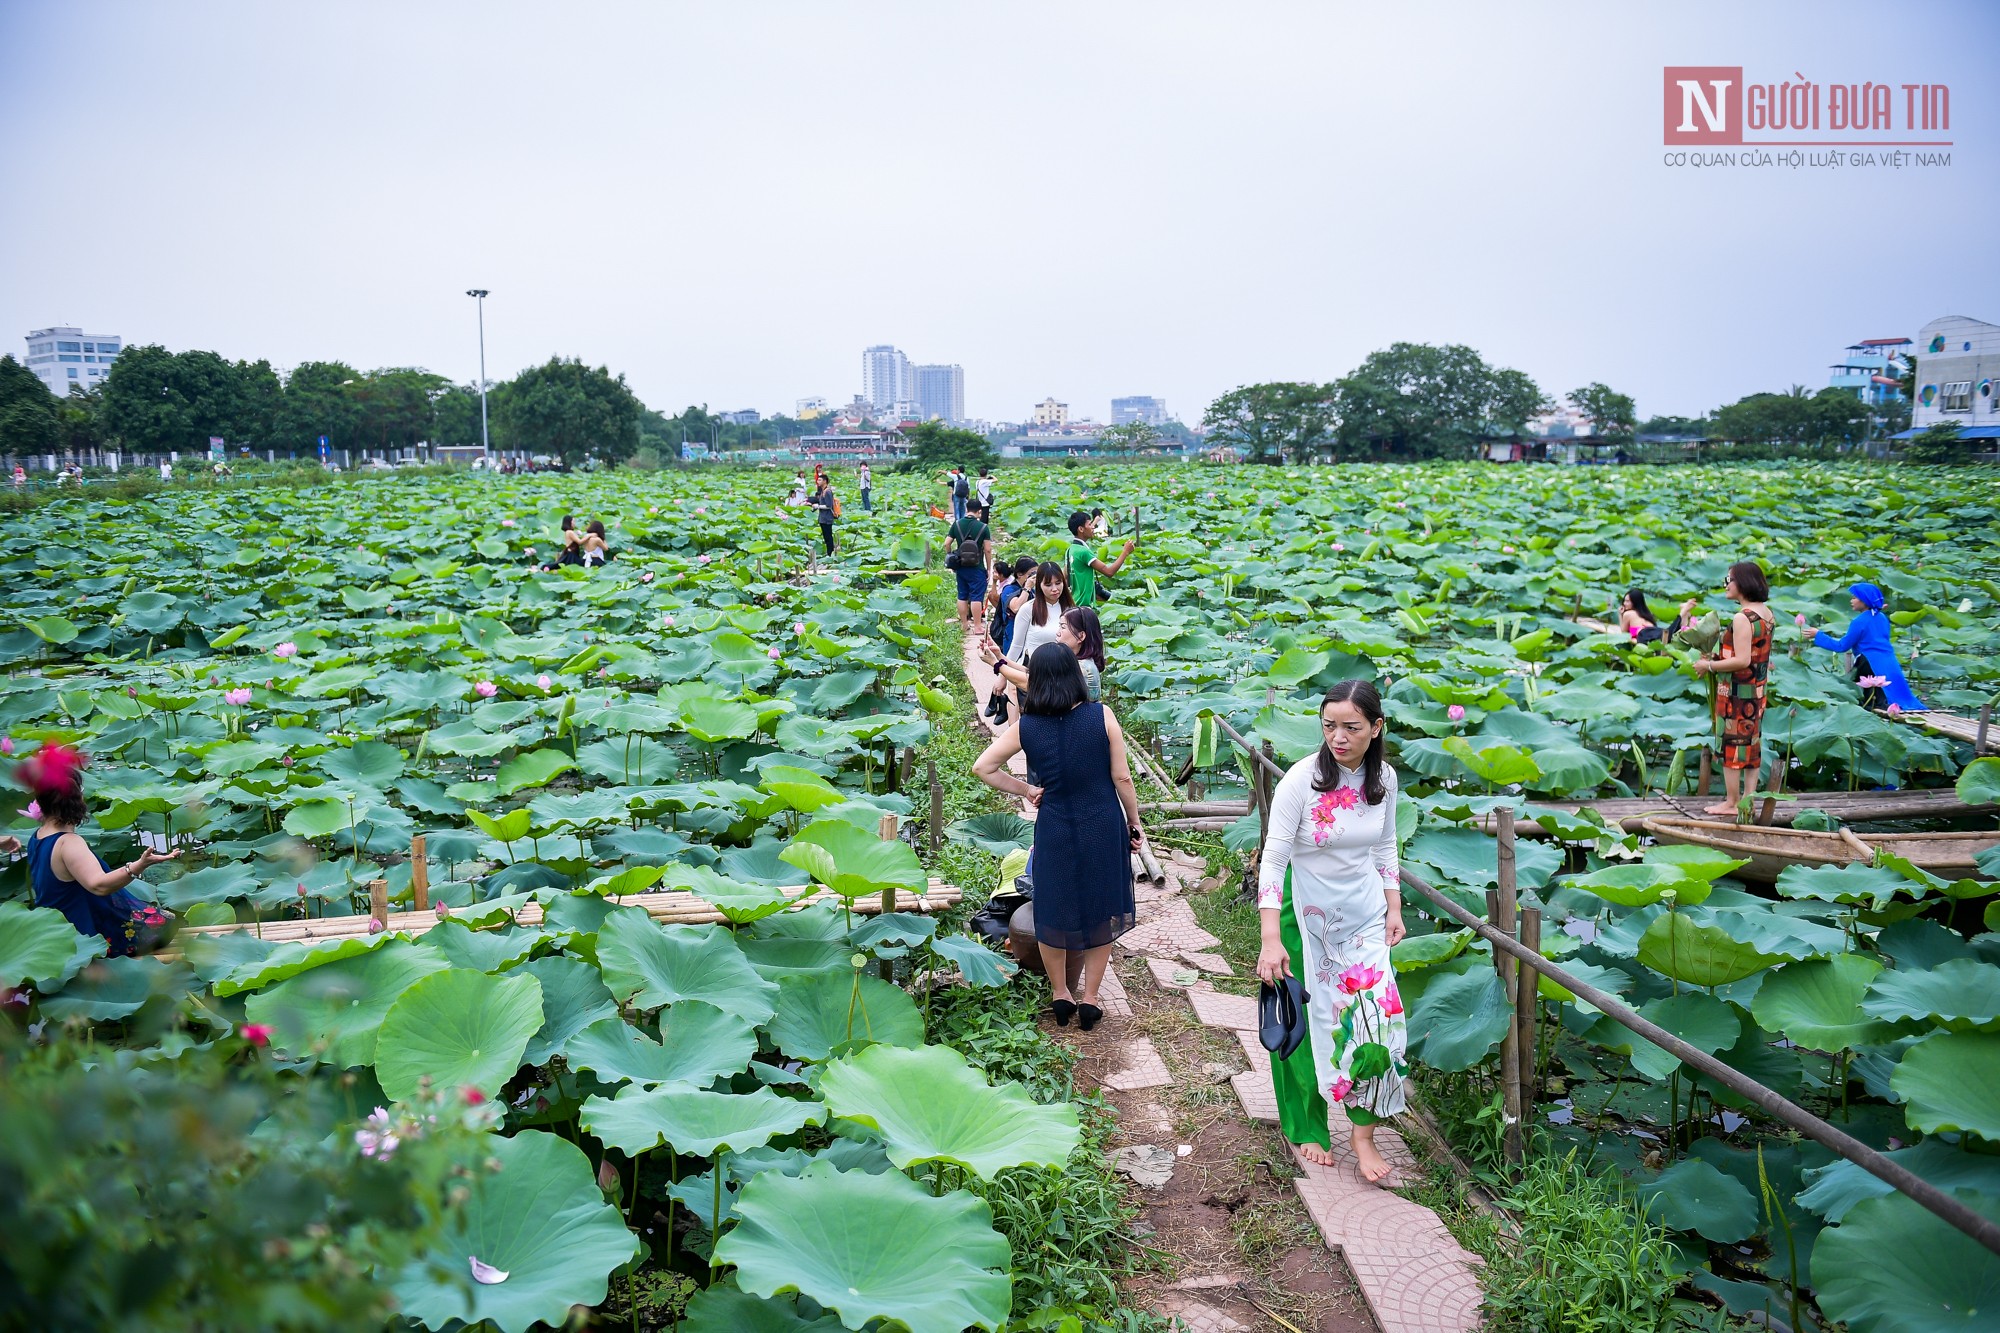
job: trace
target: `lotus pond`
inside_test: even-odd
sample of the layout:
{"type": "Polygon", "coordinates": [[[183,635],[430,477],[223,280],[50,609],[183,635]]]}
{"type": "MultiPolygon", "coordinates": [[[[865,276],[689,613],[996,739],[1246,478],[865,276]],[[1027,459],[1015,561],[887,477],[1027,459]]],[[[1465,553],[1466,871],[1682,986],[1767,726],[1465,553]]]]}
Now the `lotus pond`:
{"type": "MultiPolygon", "coordinates": [[[[12,519],[0,538],[10,624],[0,635],[0,721],[14,762],[49,740],[90,751],[91,842],[111,864],[144,842],[186,849],[145,886],[187,922],[242,930],[183,939],[171,958],[110,959],[28,898],[20,862],[0,885],[0,982],[19,987],[30,1044],[7,1058],[196,1085],[217,1064],[216,1121],[245,1085],[244,1136],[298,1146],[290,1170],[351,1182],[394,1173],[436,1213],[407,1254],[358,1253],[417,1325],[560,1323],[650,1275],[687,1293],[685,1327],[995,1328],[1035,1313],[1016,1299],[1018,1252],[989,1201],[999,1181],[1063,1169],[1084,1133],[1071,1107],[986,1078],[926,1026],[937,986],[1005,984],[1004,960],[933,915],[858,915],[845,905],[926,886],[899,758],[969,720],[918,666],[940,631],[941,576],[923,573],[930,481],[884,476],[873,516],[849,507],[837,560],[814,567],[812,525],[778,507],[784,477],[722,470],[566,478],[384,480],[292,492],[183,492],[128,505],[79,496],[12,519]],[[371,881],[410,901],[412,835],[424,834],[434,923],[328,940],[263,939],[282,923],[366,913],[371,881]],[[618,558],[601,570],[537,571],[564,512],[606,520],[618,558]],[[665,924],[610,897],[673,887],[707,901],[720,923],[665,924]],[[832,900],[788,908],[809,883],[832,900]]],[[[1208,719],[1220,715],[1290,759],[1310,751],[1317,691],[1353,673],[1386,678],[1408,866],[1478,907],[1498,865],[1481,817],[1506,804],[1548,836],[1520,846],[1521,885],[1546,914],[1545,950],[1658,1022],[2000,1216],[2000,944],[1993,874],[1946,882],[1906,864],[1796,871],[1753,893],[1724,856],[1669,849],[1536,801],[1688,790],[1710,727],[1703,688],[1676,653],[1576,625],[1636,584],[1662,607],[1716,589],[1731,560],[1762,559],[1781,615],[1843,626],[1848,582],[1883,585],[1915,688],[1934,706],[1974,711],[2000,690],[2000,506],[1985,473],[1854,468],[1216,468],[1159,466],[1003,470],[998,518],[1019,551],[1059,550],[1069,509],[1102,504],[1141,548],[1103,606],[1120,715],[1219,790],[1235,780],[1208,719]]],[[[1727,1306],[1870,1330],[1989,1326],[2000,1269],[1989,1254],[1861,1173],[1786,1137],[1628,1031],[1543,983],[1545,1141],[1586,1150],[1669,1227],[1691,1291],[1727,1306]]],[[[1792,792],[1939,786],[1993,802],[2000,760],[1866,709],[1830,654],[1795,655],[1780,635],[1764,749],[1792,792]]],[[[1417,1059],[1478,1089],[1506,1017],[1489,956],[1409,908],[1413,937],[1398,948],[1417,1059]]]]}

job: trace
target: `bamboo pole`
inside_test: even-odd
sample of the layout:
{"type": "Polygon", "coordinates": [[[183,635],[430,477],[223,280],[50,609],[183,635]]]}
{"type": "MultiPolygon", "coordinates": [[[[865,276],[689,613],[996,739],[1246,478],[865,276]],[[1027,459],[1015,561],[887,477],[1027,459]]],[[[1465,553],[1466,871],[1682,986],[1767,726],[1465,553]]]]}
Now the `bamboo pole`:
{"type": "Polygon", "coordinates": [[[1982,706],[1979,714],[1974,743],[1975,758],[1986,750],[1989,726],[1994,705],[1990,701],[1982,706]]]}
{"type": "MultiPolygon", "coordinates": [[[[898,816],[893,813],[885,813],[878,822],[878,836],[881,840],[891,842],[896,841],[898,829],[898,816]]],[[[896,889],[892,886],[884,889],[880,903],[880,912],[887,913],[895,911],[896,889]]],[[[878,974],[883,981],[893,981],[893,961],[884,957],[878,961],[878,974]]]]}
{"type": "Polygon", "coordinates": [[[927,833],[930,854],[934,859],[941,849],[944,808],[942,787],[937,777],[934,758],[927,755],[925,759],[926,778],[929,794],[929,814],[927,833]]]}
{"type": "MultiPolygon", "coordinates": [[[[1531,1123],[1538,1091],[1537,1052],[1539,1005],[1539,975],[1531,965],[1522,962],[1517,979],[1517,1002],[1516,1006],[1518,1075],[1524,1140],[1527,1125],[1531,1123]]],[[[1538,953],[1541,937],[1541,911],[1535,908],[1523,908],[1519,916],[1518,936],[1524,948],[1538,953]]]]}
{"type": "MultiPolygon", "coordinates": [[[[1511,1017],[1502,1037],[1500,1055],[1503,1102],[1503,1148],[1508,1163],[1518,1166],[1524,1156],[1520,1123],[1522,1106],[1518,1042],[1521,1007],[1518,998],[1520,968],[1512,955],[1495,949],[1494,960],[1511,1017]]],[[[1511,938],[1517,929],[1517,890],[1514,822],[1512,809],[1504,807],[1495,812],[1499,815],[1497,888],[1489,894],[1490,914],[1495,929],[1511,938]]]]}
{"type": "Polygon", "coordinates": [[[412,837],[410,850],[412,911],[428,911],[430,907],[428,887],[428,869],[426,855],[427,838],[425,834],[416,834],[412,837]]]}
{"type": "Polygon", "coordinates": [[[1583,1001],[1674,1056],[1684,1064],[1739,1094],[1772,1118],[1796,1129],[1890,1185],[1996,1254],[2000,1254],[2000,1226],[1871,1147],[1647,1019],[1619,1000],[1495,929],[1406,868],[1400,876],[1403,883],[1426,898],[1436,910],[1543,974],[1583,1001]]]}

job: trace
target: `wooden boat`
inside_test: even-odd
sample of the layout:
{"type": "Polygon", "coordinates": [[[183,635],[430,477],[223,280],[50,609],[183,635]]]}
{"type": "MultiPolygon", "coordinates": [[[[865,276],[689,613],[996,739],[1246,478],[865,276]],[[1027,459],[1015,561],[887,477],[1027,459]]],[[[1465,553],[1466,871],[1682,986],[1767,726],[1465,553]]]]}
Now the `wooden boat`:
{"type": "Polygon", "coordinates": [[[1857,834],[1847,830],[1829,832],[1744,825],[1717,820],[1654,816],[1643,820],[1642,830],[1663,843],[1705,846],[1749,862],[1733,873],[1744,881],[1773,882],[1786,867],[1871,863],[1878,852],[1889,852],[1946,879],[1976,876],[1975,857],[2000,843],[2000,831],[1878,834],[1857,834]]]}

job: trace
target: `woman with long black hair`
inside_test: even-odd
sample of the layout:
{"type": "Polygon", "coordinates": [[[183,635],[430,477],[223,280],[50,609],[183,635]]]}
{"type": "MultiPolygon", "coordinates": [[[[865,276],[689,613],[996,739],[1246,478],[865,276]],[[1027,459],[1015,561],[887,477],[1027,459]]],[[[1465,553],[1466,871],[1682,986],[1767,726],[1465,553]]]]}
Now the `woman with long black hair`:
{"type": "MultiPolygon", "coordinates": [[[[35,798],[30,811],[39,815],[41,823],[27,845],[30,882],[35,905],[60,911],[79,933],[105,937],[110,957],[134,953],[134,941],[142,928],[165,926],[166,913],[128,891],[128,886],[151,866],[179,857],[179,850],[163,854],[145,848],[136,860],[109,871],[77,830],[89,814],[81,783],[87,760],[83,753],[62,745],[45,745],[17,767],[16,776],[35,798]]],[[[0,840],[0,850],[17,850],[20,844],[11,838],[0,840]]]]}
{"type": "Polygon", "coordinates": [[[1047,643],[1029,657],[1020,723],[1001,732],[974,764],[974,774],[994,788],[1026,798],[1037,807],[1034,843],[1035,933],[1052,991],[1052,1014],[1060,1027],[1075,1016],[1087,1032],[1103,1018],[1098,995],[1113,940],[1137,924],[1130,855],[1140,844],[1139,809],[1119,724],[1108,708],[1089,701],[1075,653],[1061,644],[1047,643]],[[1083,952],[1081,997],[1072,995],[1068,982],[1068,953],[1083,952]],[[1007,762],[1017,751],[1026,753],[1034,781],[1026,781],[1007,773],[1007,762]]]}
{"type": "MultiPolygon", "coordinates": [[[[1085,680],[1088,697],[1093,701],[1100,700],[1102,675],[1107,666],[1100,621],[1093,608],[1077,606],[1063,613],[1059,626],[1056,641],[1071,650],[1076,656],[1085,680]]],[[[990,639],[981,641],[980,649],[983,659],[994,665],[1003,679],[1020,687],[1028,685],[1028,670],[1005,660],[990,639]]]]}
{"type": "Polygon", "coordinates": [[[1349,679],[1330,687],[1321,701],[1322,746],[1287,772],[1272,797],[1267,837],[1260,859],[1258,901],[1263,932],[1257,975],[1267,983],[1296,976],[1307,991],[1309,1040],[1284,1061],[1272,1056],[1282,1132],[1309,1163],[1331,1165],[1330,1103],[1345,1110],[1359,1171],[1371,1183],[1385,1178],[1390,1168],[1373,1141],[1375,1124],[1404,1110],[1406,1020],[1391,965],[1390,948],[1403,937],[1396,816],[1398,781],[1384,757],[1384,719],[1378,693],[1367,680],[1349,679]]]}
{"type": "Polygon", "coordinates": [[[1044,561],[1037,567],[1032,598],[1029,604],[1018,609],[1012,644],[1006,655],[1008,660],[1018,665],[1026,665],[1034,651],[1044,645],[1057,641],[1064,614],[1075,606],[1067,573],[1060,564],[1044,561]]]}

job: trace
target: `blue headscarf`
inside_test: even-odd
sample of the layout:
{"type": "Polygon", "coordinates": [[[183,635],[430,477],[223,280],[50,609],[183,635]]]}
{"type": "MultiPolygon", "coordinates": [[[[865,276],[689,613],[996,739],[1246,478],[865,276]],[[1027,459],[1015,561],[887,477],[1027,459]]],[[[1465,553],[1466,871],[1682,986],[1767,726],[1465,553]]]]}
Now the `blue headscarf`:
{"type": "Polygon", "coordinates": [[[1866,610],[1880,612],[1885,608],[1885,595],[1877,585],[1866,582],[1860,582],[1850,586],[1850,595],[1862,602],[1866,610]]]}

